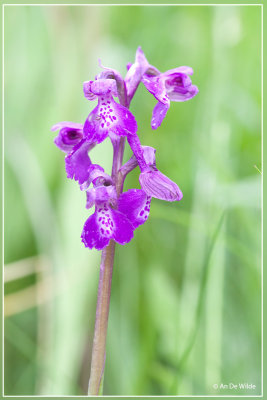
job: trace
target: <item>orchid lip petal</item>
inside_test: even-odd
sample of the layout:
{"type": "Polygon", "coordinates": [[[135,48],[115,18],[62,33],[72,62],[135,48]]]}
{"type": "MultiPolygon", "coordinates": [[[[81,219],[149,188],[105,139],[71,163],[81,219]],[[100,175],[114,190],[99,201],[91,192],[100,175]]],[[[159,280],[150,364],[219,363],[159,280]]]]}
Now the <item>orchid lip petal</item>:
{"type": "Polygon", "coordinates": [[[97,250],[101,250],[106,247],[111,239],[115,240],[118,243],[123,245],[129,242],[133,237],[133,226],[126,216],[122,213],[117,210],[113,209],[109,207],[108,203],[104,202],[96,204],[95,213],[88,218],[84,225],[81,237],[83,242],[86,247],[92,248],[96,248],[97,250]]]}
{"type": "Polygon", "coordinates": [[[114,101],[111,94],[99,96],[98,103],[97,107],[91,112],[85,122],[83,130],[84,134],[88,141],[93,141],[100,143],[112,132],[118,136],[126,136],[129,134],[135,134],[137,130],[137,124],[134,117],[128,109],[114,101]]]}

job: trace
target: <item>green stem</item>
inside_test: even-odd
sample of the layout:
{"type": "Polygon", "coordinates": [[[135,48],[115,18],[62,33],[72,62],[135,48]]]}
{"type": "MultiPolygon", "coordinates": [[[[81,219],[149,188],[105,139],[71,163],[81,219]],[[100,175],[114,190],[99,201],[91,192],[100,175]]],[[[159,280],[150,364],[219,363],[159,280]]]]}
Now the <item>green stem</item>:
{"type": "MultiPolygon", "coordinates": [[[[112,239],[109,244],[102,252],[98,290],[97,306],[96,313],[94,336],[92,352],[91,370],[88,388],[88,395],[99,395],[102,389],[106,354],[106,342],[108,322],[111,289],[115,250],[115,243],[112,239]]],[[[114,144],[114,150],[112,172],[112,178],[114,179],[118,196],[122,193],[123,187],[123,181],[119,172],[122,164],[125,142],[125,138],[119,138],[121,139],[114,144]]]]}
{"type": "Polygon", "coordinates": [[[105,352],[108,321],[110,298],[113,268],[115,248],[115,243],[112,239],[108,246],[102,251],[102,255],[100,269],[96,315],[95,327],[93,345],[91,367],[91,371],[88,390],[88,395],[99,395],[99,392],[104,373],[105,361],[105,352]]]}

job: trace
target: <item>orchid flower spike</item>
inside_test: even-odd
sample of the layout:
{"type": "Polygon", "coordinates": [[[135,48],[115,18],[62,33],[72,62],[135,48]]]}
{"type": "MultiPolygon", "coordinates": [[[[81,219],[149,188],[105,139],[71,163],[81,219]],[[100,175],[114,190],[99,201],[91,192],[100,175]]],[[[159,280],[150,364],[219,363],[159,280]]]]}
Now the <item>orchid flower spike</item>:
{"type": "Polygon", "coordinates": [[[138,47],[133,64],[127,64],[127,72],[125,78],[115,69],[105,67],[100,64],[102,71],[92,80],[84,82],[83,91],[85,98],[90,101],[97,101],[97,105],[89,114],[84,124],[69,122],[60,122],[52,127],[52,131],[59,131],[54,141],[57,147],[65,153],[65,167],[68,178],[76,180],[79,184],[82,191],[86,193],[86,209],[94,208],[94,212],[85,222],[82,233],[82,241],[86,247],[102,250],[113,240],[122,245],[127,243],[133,238],[135,229],[146,222],[149,216],[152,197],[169,202],[180,201],[183,197],[182,192],[175,182],[159,171],[156,165],[155,149],[148,146],[143,146],[137,133],[138,127],[134,115],[129,111],[129,107],[139,85],[142,81],[146,88],[156,99],[157,103],[153,111],[151,123],[152,129],[157,129],[165,117],[171,101],[182,102],[189,100],[198,93],[198,87],[192,84],[190,77],[193,73],[192,68],[183,66],[172,69],[162,73],[155,67],[149,64],[142,49],[138,47]],[[101,165],[95,164],[91,161],[91,150],[104,141],[108,136],[111,140],[113,145],[113,158],[112,177],[106,173],[101,165]],[[140,168],[139,182],[142,188],[133,188],[123,193],[124,181],[129,172],[136,168],[140,168]],[[129,161],[122,165],[125,137],[128,142],[133,153],[129,161]]]}

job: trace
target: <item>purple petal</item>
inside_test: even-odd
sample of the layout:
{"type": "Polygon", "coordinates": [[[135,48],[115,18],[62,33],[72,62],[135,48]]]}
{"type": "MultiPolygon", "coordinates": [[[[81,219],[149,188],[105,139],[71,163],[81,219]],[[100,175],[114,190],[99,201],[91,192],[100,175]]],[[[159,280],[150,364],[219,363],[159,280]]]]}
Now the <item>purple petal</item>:
{"type": "Polygon", "coordinates": [[[84,243],[85,247],[89,247],[91,249],[96,248],[97,250],[101,250],[108,245],[108,244],[110,240],[110,235],[105,234],[105,230],[101,231],[101,227],[99,227],[99,221],[98,221],[100,217],[98,212],[96,211],[95,213],[88,218],[84,225],[81,237],[83,243],[84,243]]]}
{"type": "Polygon", "coordinates": [[[154,108],[153,110],[151,122],[151,126],[154,130],[158,128],[161,124],[166,115],[167,112],[169,108],[169,104],[164,104],[160,102],[158,102],[154,108]]]}
{"type": "Polygon", "coordinates": [[[82,191],[86,190],[90,185],[92,182],[94,186],[101,186],[105,185],[106,186],[114,184],[112,179],[109,175],[105,173],[103,168],[100,166],[96,164],[91,164],[88,169],[88,179],[79,187],[82,191]]]}
{"type": "Polygon", "coordinates": [[[133,227],[132,225],[125,215],[116,210],[114,210],[108,207],[107,203],[102,203],[98,205],[97,204],[95,213],[91,216],[88,219],[85,223],[81,236],[82,240],[86,247],[92,248],[96,248],[97,250],[101,250],[108,245],[111,238],[122,245],[129,242],[133,237],[133,227]]]}
{"type": "Polygon", "coordinates": [[[130,66],[126,75],[125,80],[128,98],[131,100],[144,74],[149,66],[149,64],[140,46],[137,50],[136,52],[135,63],[130,66]]]}
{"type": "Polygon", "coordinates": [[[182,90],[178,88],[174,88],[170,93],[169,91],[168,95],[171,101],[182,102],[189,100],[195,96],[199,91],[197,86],[193,85],[191,85],[191,86],[183,90],[182,90]]]}
{"type": "Polygon", "coordinates": [[[130,242],[133,237],[133,233],[134,229],[133,226],[126,216],[120,212],[116,210],[112,210],[112,217],[115,224],[114,234],[113,235],[113,239],[120,244],[123,245],[129,242],[130,242]]]}
{"type": "Polygon", "coordinates": [[[91,89],[91,84],[94,82],[92,81],[87,81],[83,83],[83,89],[84,95],[88,100],[92,101],[97,99],[97,96],[93,93],[91,89]]]}
{"type": "Polygon", "coordinates": [[[64,152],[69,153],[71,152],[76,145],[80,142],[83,137],[83,128],[82,124],[70,122],[60,122],[60,123],[53,125],[51,129],[53,131],[59,130],[58,136],[54,139],[54,142],[58,148],[64,152]]]}
{"type": "Polygon", "coordinates": [[[155,157],[156,149],[152,147],[148,146],[142,146],[144,159],[145,159],[146,164],[150,166],[156,167],[156,159],[155,157]]]}
{"type": "Polygon", "coordinates": [[[129,134],[127,137],[128,142],[132,150],[141,171],[143,171],[147,169],[147,164],[144,158],[143,153],[143,148],[142,148],[140,140],[137,134],[129,134]]]}
{"type": "Polygon", "coordinates": [[[104,96],[100,96],[98,105],[89,115],[84,125],[84,134],[89,142],[94,142],[101,143],[108,135],[111,132],[119,136],[126,136],[129,134],[135,134],[137,130],[137,124],[134,117],[128,109],[119,104],[115,102],[111,95],[104,96]]]}
{"type": "Polygon", "coordinates": [[[165,73],[165,85],[168,97],[172,101],[182,102],[190,99],[195,96],[198,92],[198,88],[195,86],[193,86],[190,78],[187,74],[180,72],[172,72],[176,70],[171,70],[169,74],[165,73]]]}
{"type": "Polygon", "coordinates": [[[146,74],[142,77],[142,81],[145,86],[149,92],[153,94],[156,99],[161,102],[169,105],[169,99],[166,90],[164,80],[161,75],[161,74],[157,76],[150,76],[146,74]]]}
{"type": "Polygon", "coordinates": [[[87,198],[86,204],[86,208],[90,208],[95,204],[104,203],[116,205],[117,201],[117,195],[116,191],[115,186],[101,186],[93,188],[87,190],[86,193],[86,200],[87,198]]]}
{"type": "Polygon", "coordinates": [[[119,199],[118,206],[118,210],[124,214],[129,219],[132,224],[135,229],[140,225],[145,223],[149,215],[151,199],[151,197],[146,194],[142,189],[131,189],[121,195],[119,199]]]}
{"type": "Polygon", "coordinates": [[[113,95],[118,97],[119,99],[120,104],[126,104],[126,93],[125,82],[123,78],[120,73],[116,70],[111,68],[105,67],[100,63],[100,65],[104,70],[97,76],[97,80],[102,79],[111,79],[115,80],[116,86],[115,84],[112,93],[113,95]]]}
{"type": "Polygon", "coordinates": [[[74,179],[80,183],[78,184],[83,184],[89,177],[89,173],[88,171],[91,164],[91,161],[88,155],[88,151],[94,147],[95,143],[90,143],[83,139],[79,144],[75,146],[73,150],[70,154],[66,156],[65,161],[65,165],[68,179],[74,179]]]}
{"type": "Polygon", "coordinates": [[[185,66],[181,66],[176,68],[163,72],[165,73],[162,73],[162,76],[167,76],[176,73],[181,73],[189,75],[192,75],[193,73],[193,69],[191,67],[185,66]]]}
{"type": "Polygon", "coordinates": [[[158,170],[150,171],[142,172],[139,177],[139,181],[143,190],[145,191],[147,195],[163,200],[170,201],[177,201],[181,200],[183,196],[181,191],[177,185],[166,176],[159,171],[158,170]]]}
{"type": "Polygon", "coordinates": [[[111,93],[112,95],[117,96],[117,94],[116,81],[113,79],[97,79],[91,83],[91,92],[98,96],[104,96],[111,93]]]}
{"type": "Polygon", "coordinates": [[[96,191],[95,188],[92,188],[86,191],[86,208],[89,209],[95,204],[96,191]]]}
{"type": "Polygon", "coordinates": [[[115,186],[100,186],[95,188],[96,192],[96,203],[100,203],[107,202],[110,204],[110,202],[115,203],[117,199],[117,195],[116,191],[115,186]]]}

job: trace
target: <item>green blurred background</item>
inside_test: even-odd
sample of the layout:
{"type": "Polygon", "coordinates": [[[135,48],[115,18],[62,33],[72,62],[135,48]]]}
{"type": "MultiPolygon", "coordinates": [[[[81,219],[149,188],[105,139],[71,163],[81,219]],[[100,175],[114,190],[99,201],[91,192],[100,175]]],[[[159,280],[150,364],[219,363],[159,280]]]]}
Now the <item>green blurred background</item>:
{"type": "MultiPolygon", "coordinates": [[[[141,143],[157,148],[157,164],[160,170],[178,183],[184,194],[183,201],[175,204],[153,199],[149,221],[136,231],[134,240],[126,246],[117,247],[113,280],[108,336],[104,395],[156,395],[261,394],[261,211],[261,80],[261,11],[259,6],[193,6],[104,6],[14,6],[5,8],[4,22],[5,120],[5,395],[85,395],[88,380],[95,312],[100,252],[86,250],[79,239],[87,213],[84,196],[76,183],[66,179],[63,154],[54,146],[50,127],[60,120],[83,122],[95,104],[83,98],[82,81],[93,79],[99,71],[98,59],[125,74],[127,62],[133,62],[136,48],[141,45],[150,63],[162,71],[187,64],[194,69],[193,82],[201,91],[193,100],[183,103],[173,103],[161,127],[154,133],[149,126],[155,100],[141,85],[130,107],[138,123],[141,143]],[[213,389],[213,384],[254,383],[256,390],[213,389]]],[[[111,145],[107,140],[92,151],[92,160],[111,170],[111,145]]],[[[137,170],[127,178],[126,188],[139,187],[137,170]]],[[[125,161],[131,154],[127,146],[125,161]]]]}

